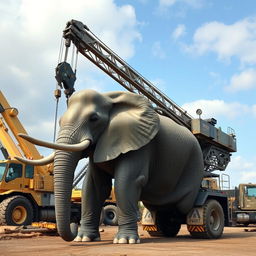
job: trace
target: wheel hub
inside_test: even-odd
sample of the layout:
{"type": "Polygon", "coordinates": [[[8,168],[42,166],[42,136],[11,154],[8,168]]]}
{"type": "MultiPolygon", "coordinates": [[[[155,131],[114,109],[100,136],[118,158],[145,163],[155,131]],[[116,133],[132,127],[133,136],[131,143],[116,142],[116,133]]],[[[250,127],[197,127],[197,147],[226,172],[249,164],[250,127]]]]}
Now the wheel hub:
{"type": "Polygon", "coordinates": [[[109,219],[113,219],[114,217],[114,213],[112,212],[108,212],[107,215],[109,219]]]}
{"type": "Polygon", "coordinates": [[[27,212],[25,207],[23,206],[16,206],[13,210],[12,215],[12,219],[15,224],[21,224],[26,220],[27,216],[27,212]]]}
{"type": "Polygon", "coordinates": [[[218,229],[220,226],[220,222],[221,222],[219,214],[214,209],[211,213],[210,218],[210,226],[211,226],[213,230],[218,230],[218,229]]]}

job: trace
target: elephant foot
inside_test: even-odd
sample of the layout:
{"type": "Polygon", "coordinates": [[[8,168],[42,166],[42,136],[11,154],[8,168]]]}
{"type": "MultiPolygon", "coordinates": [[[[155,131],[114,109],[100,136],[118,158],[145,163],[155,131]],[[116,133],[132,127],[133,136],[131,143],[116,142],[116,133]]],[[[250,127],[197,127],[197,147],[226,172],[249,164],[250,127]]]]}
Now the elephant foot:
{"type": "Polygon", "coordinates": [[[88,242],[97,241],[101,241],[101,238],[100,237],[92,238],[91,238],[87,236],[80,237],[82,236],[78,236],[72,241],[77,242],[88,242]]]}
{"type": "Polygon", "coordinates": [[[127,224],[119,226],[119,230],[115,237],[113,241],[114,244],[139,244],[140,242],[140,241],[137,230],[137,224],[127,224]]]}
{"type": "Polygon", "coordinates": [[[77,242],[85,242],[100,241],[101,239],[99,233],[100,232],[89,232],[85,230],[81,229],[82,230],[79,230],[78,234],[74,240],[72,241],[77,242]]]}
{"type": "Polygon", "coordinates": [[[116,244],[138,244],[140,243],[140,239],[136,239],[132,238],[128,239],[124,238],[117,239],[119,238],[114,238],[113,243],[116,244]]]}

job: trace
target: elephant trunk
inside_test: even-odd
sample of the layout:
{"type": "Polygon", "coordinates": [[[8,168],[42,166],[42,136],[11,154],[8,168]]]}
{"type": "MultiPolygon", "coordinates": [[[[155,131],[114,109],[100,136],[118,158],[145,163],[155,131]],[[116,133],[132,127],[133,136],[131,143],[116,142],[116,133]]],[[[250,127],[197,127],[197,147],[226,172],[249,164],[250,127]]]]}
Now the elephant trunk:
{"type": "Polygon", "coordinates": [[[79,160],[80,154],[77,152],[68,152],[57,150],[55,154],[54,165],[54,183],[55,203],[55,207],[57,227],[59,235],[66,241],[73,241],[77,234],[77,228],[71,228],[70,225],[71,200],[72,187],[75,169],[79,160]]]}

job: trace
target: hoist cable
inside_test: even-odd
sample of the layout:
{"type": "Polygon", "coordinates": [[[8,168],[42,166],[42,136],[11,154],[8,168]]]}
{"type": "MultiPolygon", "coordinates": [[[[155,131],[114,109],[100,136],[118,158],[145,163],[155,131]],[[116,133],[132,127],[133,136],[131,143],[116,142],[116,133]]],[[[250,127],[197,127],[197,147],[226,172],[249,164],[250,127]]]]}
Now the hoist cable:
{"type": "Polygon", "coordinates": [[[59,98],[56,98],[56,106],[55,110],[54,125],[54,131],[53,138],[53,142],[55,142],[56,138],[56,133],[57,125],[58,111],[59,102],[59,98]]]}
{"type": "MultiPolygon", "coordinates": [[[[54,120],[54,129],[53,138],[53,142],[55,142],[56,138],[57,123],[58,115],[59,99],[61,96],[61,91],[60,91],[58,82],[56,82],[56,90],[54,91],[54,95],[56,99],[55,111],[54,120]]],[[[60,63],[63,57],[64,41],[63,37],[61,37],[60,48],[59,53],[57,66],[60,63]]]]}
{"type": "Polygon", "coordinates": [[[59,64],[61,61],[63,54],[64,43],[64,39],[62,38],[61,37],[60,49],[59,53],[58,62],[57,64],[59,64]]]}
{"type": "Polygon", "coordinates": [[[77,48],[76,54],[76,58],[75,63],[74,72],[76,75],[77,68],[78,58],[78,54],[79,52],[77,48]]]}
{"type": "Polygon", "coordinates": [[[76,45],[72,44],[73,45],[72,49],[71,62],[71,66],[73,70],[74,68],[73,66],[74,62],[75,48],[75,46],[76,45]]]}

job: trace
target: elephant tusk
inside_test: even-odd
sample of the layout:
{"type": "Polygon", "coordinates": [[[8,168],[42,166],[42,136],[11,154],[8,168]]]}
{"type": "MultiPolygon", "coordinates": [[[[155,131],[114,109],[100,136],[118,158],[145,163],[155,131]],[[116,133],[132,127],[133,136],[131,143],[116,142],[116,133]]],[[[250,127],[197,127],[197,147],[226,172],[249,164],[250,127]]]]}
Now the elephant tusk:
{"type": "Polygon", "coordinates": [[[19,133],[18,135],[22,138],[34,144],[41,146],[58,150],[71,151],[81,151],[87,148],[90,144],[90,140],[85,140],[77,144],[62,144],[47,142],[40,140],[36,139],[25,134],[23,134],[19,133]]]}
{"type": "Polygon", "coordinates": [[[21,162],[26,164],[35,165],[44,165],[52,163],[54,160],[55,152],[52,153],[48,156],[41,159],[36,160],[32,160],[24,158],[22,158],[17,156],[14,158],[21,162]]]}

